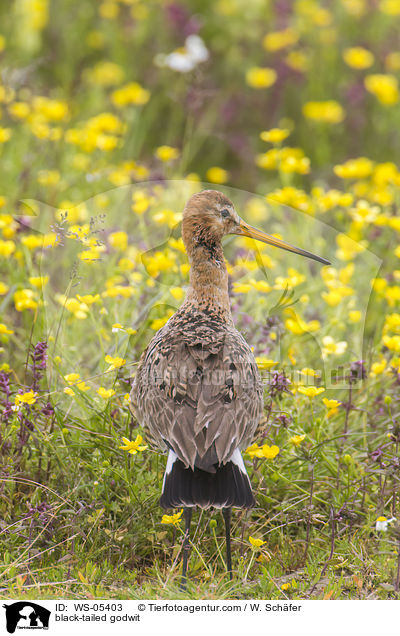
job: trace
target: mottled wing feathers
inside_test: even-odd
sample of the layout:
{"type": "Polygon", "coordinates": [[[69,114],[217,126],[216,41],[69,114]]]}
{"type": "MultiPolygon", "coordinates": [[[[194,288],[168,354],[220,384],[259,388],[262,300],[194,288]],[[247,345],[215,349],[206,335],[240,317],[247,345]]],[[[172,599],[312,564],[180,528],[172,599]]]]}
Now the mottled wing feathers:
{"type": "Polygon", "coordinates": [[[262,410],[262,384],[251,350],[241,335],[233,326],[214,320],[201,312],[178,312],[153,339],[142,357],[135,380],[132,395],[139,421],[147,428],[149,437],[160,447],[172,449],[185,465],[212,471],[215,463],[226,463],[236,448],[242,448],[250,443],[259,422],[262,410]]]}

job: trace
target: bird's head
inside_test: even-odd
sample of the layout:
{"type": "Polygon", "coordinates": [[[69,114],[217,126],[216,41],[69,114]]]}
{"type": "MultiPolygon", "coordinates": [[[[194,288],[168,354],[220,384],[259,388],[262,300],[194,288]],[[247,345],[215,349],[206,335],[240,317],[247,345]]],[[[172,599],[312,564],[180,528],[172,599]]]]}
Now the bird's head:
{"type": "Polygon", "coordinates": [[[189,256],[197,245],[208,247],[219,244],[225,235],[234,234],[248,237],[315,260],[329,266],[329,261],[300,248],[295,247],[282,240],[270,235],[247,224],[237,213],[233,204],[228,197],[218,191],[212,190],[205,190],[191,196],[186,205],[183,213],[182,236],[189,256]]]}

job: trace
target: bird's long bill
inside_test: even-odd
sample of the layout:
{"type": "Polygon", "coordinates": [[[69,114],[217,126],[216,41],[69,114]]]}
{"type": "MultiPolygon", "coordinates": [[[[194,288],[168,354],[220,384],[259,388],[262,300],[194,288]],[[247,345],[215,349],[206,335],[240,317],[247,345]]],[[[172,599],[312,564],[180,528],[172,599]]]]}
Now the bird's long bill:
{"type": "Polygon", "coordinates": [[[262,231],[252,227],[242,220],[240,220],[239,230],[237,234],[252,238],[277,247],[309,258],[324,264],[325,265],[330,265],[329,261],[303,249],[290,245],[282,240],[267,234],[262,231]]]}

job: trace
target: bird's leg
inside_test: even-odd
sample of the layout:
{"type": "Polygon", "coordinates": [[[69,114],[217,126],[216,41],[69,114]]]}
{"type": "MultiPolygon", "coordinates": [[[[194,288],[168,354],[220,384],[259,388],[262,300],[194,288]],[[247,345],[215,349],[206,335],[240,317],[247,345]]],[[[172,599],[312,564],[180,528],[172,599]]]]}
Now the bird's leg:
{"type": "Polygon", "coordinates": [[[182,573],[180,588],[182,590],[186,590],[187,572],[187,568],[189,552],[190,546],[189,541],[191,520],[192,516],[192,509],[193,508],[189,507],[184,508],[185,529],[183,545],[182,573]]]}
{"type": "Polygon", "coordinates": [[[226,548],[226,560],[227,570],[229,574],[230,580],[232,580],[232,572],[231,549],[231,539],[230,535],[231,517],[231,508],[227,507],[222,509],[222,513],[224,518],[225,524],[226,548]]]}

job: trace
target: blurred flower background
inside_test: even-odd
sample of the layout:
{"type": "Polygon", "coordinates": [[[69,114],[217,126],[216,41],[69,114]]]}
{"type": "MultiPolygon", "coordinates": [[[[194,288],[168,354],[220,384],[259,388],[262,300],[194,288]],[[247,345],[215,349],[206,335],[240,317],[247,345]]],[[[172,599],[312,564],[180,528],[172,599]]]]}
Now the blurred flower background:
{"type": "Polygon", "coordinates": [[[398,529],[392,524],[377,534],[376,520],[398,517],[400,344],[399,149],[400,4],[395,0],[232,0],[171,2],[167,0],[17,0],[10,6],[0,5],[0,262],[1,536],[4,564],[0,566],[0,593],[9,596],[148,597],[177,594],[180,512],[162,517],[157,503],[164,464],[130,412],[130,386],[141,351],[183,300],[189,272],[179,227],[183,205],[190,194],[207,186],[225,191],[248,222],[333,261],[327,268],[245,239],[231,238],[225,241],[234,321],[253,347],[265,385],[264,433],[244,454],[258,500],[255,510],[235,514],[236,580],[228,586],[220,556],[223,529],[218,515],[202,515],[190,564],[195,584],[188,597],[242,596],[266,598],[397,598],[400,582],[398,529]],[[216,592],[211,580],[226,581],[216,592]]]}

